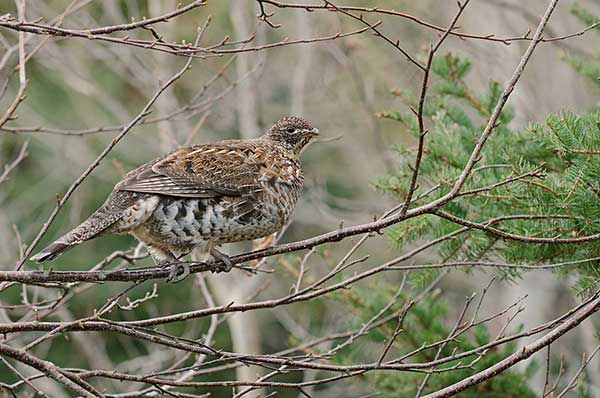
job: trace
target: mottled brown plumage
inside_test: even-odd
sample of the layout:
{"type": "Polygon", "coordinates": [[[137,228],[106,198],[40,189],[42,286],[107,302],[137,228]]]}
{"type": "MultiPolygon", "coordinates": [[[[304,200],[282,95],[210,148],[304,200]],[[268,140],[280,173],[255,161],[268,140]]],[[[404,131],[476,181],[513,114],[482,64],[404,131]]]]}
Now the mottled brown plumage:
{"type": "Polygon", "coordinates": [[[39,262],[52,260],[69,248],[104,233],[129,233],[147,245],[154,259],[159,263],[173,263],[196,247],[219,258],[228,266],[227,258],[215,249],[220,244],[255,239],[272,234],[284,225],[300,195],[303,183],[300,155],[304,147],[319,132],[306,121],[297,117],[286,117],[279,121],[261,137],[248,140],[230,140],[179,149],[163,157],[145,164],[130,172],[116,186],[104,205],[77,227],[35,255],[31,259],[39,262]]]}

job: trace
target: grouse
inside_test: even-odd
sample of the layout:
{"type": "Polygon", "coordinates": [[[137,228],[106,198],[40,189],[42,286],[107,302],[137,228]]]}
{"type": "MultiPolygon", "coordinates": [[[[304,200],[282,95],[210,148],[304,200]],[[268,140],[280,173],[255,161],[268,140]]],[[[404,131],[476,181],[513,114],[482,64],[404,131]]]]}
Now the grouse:
{"type": "Polygon", "coordinates": [[[85,241],[107,233],[129,233],[146,245],[155,262],[160,265],[171,265],[169,280],[181,280],[189,274],[189,267],[178,260],[195,249],[220,260],[225,271],[231,269],[231,261],[216,248],[222,244],[256,239],[276,232],[285,224],[300,195],[304,179],[299,156],[312,138],[318,135],[318,130],[300,117],[289,116],[281,119],[263,135],[253,139],[224,141],[181,148],[132,170],[117,184],[103,205],[78,226],[30,258],[38,262],[50,261],[69,249],[85,241]]]}

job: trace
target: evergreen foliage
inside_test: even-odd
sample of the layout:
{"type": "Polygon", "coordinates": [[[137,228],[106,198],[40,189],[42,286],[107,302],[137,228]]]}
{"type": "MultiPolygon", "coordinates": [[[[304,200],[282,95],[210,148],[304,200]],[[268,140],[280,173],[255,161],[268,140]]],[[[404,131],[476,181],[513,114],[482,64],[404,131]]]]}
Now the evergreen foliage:
{"type": "MultiPolygon", "coordinates": [[[[426,298],[414,304],[406,311],[407,302],[401,299],[385,312],[382,318],[400,313],[407,313],[401,324],[402,331],[394,341],[393,348],[399,356],[408,356],[406,362],[426,362],[434,360],[438,351],[437,346],[420,351],[417,355],[408,355],[423,346],[448,339],[452,331],[452,321],[448,320],[449,307],[436,291],[426,298]]],[[[490,350],[480,358],[472,357],[449,362],[440,367],[441,371],[432,374],[421,394],[435,391],[461,380],[496,363],[515,351],[515,344],[510,343],[490,350]]],[[[527,379],[537,370],[534,364],[521,373],[509,371],[480,384],[472,390],[456,395],[460,397],[494,398],[508,396],[526,398],[532,398],[536,396],[527,385],[527,379]]],[[[358,289],[343,293],[340,298],[351,307],[351,311],[356,315],[355,323],[349,326],[357,331],[361,326],[360,322],[364,322],[376,316],[382,307],[386,306],[394,294],[392,286],[379,286],[362,290],[358,289]]],[[[382,398],[390,398],[414,396],[425,377],[424,373],[390,371],[367,373],[365,377],[382,398]]],[[[368,343],[349,345],[333,358],[341,363],[348,364],[367,358],[376,361],[383,347],[394,332],[395,324],[388,322],[374,329],[360,339],[366,339],[368,343]]],[[[443,357],[474,349],[488,343],[494,339],[483,324],[477,324],[466,332],[458,334],[445,345],[438,356],[443,357]]]]}
{"type": "MultiPolygon", "coordinates": [[[[549,115],[544,122],[532,123],[526,130],[517,130],[510,127],[514,111],[508,107],[500,116],[500,123],[494,130],[471,177],[467,181],[462,191],[482,190],[474,194],[461,196],[441,209],[458,217],[481,223],[500,217],[534,216],[501,221],[493,226],[507,232],[527,237],[572,238],[592,235],[600,232],[600,215],[597,205],[600,189],[597,177],[600,170],[600,108],[579,114],[568,112],[549,115]]],[[[421,193],[440,186],[415,204],[421,204],[446,194],[460,174],[486,121],[502,91],[498,82],[490,82],[486,94],[475,93],[464,80],[471,63],[452,54],[435,58],[432,69],[438,79],[432,86],[427,115],[431,121],[424,158],[419,173],[421,193]]],[[[589,254],[600,253],[600,243],[596,240],[571,245],[547,243],[543,244],[499,239],[495,236],[481,231],[471,231],[439,246],[438,255],[442,261],[476,261],[502,258],[511,264],[539,264],[575,261],[597,256],[589,254]]],[[[399,246],[420,239],[435,239],[457,230],[459,225],[434,216],[410,220],[391,229],[390,238],[399,246]]],[[[403,199],[412,173],[410,168],[400,167],[397,173],[383,176],[376,181],[376,188],[403,199]]],[[[558,268],[563,273],[578,272],[580,289],[585,292],[594,287],[600,270],[595,259],[576,267],[558,268]]],[[[383,112],[380,116],[398,121],[414,134],[419,133],[411,113],[383,112]]],[[[396,148],[402,166],[414,159],[415,148],[396,148]]],[[[510,268],[510,277],[520,275],[514,268],[510,268]]]]}
{"type": "MultiPolygon", "coordinates": [[[[480,223],[499,217],[510,216],[515,218],[492,224],[497,229],[526,237],[569,238],[589,236],[600,232],[600,181],[600,107],[579,112],[564,112],[548,115],[544,121],[531,123],[526,129],[511,127],[516,109],[506,106],[473,172],[462,190],[478,192],[462,196],[443,206],[441,210],[461,218],[480,223]]],[[[468,59],[449,53],[434,58],[432,68],[434,79],[430,84],[425,110],[428,130],[423,158],[419,171],[417,195],[427,193],[412,204],[418,206],[445,195],[459,176],[502,91],[501,83],[490,81],[485,93],[473,90],[465,80],[472,66],[468,59]]],[[[574,288],[584,297],[597,288],[600,277],[600,241],[596,239],[575,244],[542,244],[501,239],[484,231],[471,230],[436,246],[431,262],[489,261],[531,265],[583,261],[552,269],[562,276],[576,276],[574,288]]],[[[439,291],[432,291],[408,311],[392,347],[402,356],[429,343],[446,339],[451,332],[447,305],[439,291]]],[[[400,251],[405,246],[442,237],[459,229],[459,225],[433,215],[426,215],[407,220],[387,230],[389,238],[400,251]]],[[[462,397],[537,397],[527,386],[527,379],[537,370],[535,362],[524,371],[506,371],[458,395],[462,397]]],[[[442,365],[447,371],[432,373],[421,395],[438,390],[491,366],[515,351],[514,344],[507,344],[488,352],[468,368],[447,369],[470,363],[475,356],[442,365]]],[[[389,285],[362,290],[357,289],[337,296],[356,314],[355,329],[369,320],[392,299],[394,292],[389,285]]],[[[402,202],[406,196],[413,171],[406,164],[413,164],[417,147],[394,147],[398,162],[397,171],[378,177],[374,187],[402,202]]],[[[399,372],[378,372],[365,375],[382,397],[415,396],[425,376],[421,373],[399,372]]],[[[493,340],[485,324],[477,324],[443,346],[442,356],[467,351],[493,340]]],[[[336,359],[349,363],[357,356],[364,356],[368,346],[380,347],[393,335],[394,325],[386,323],[369,331],[362,345],[351,345],[336,359]]],[[[596,54],[591,56],[568,55],[564,58],[594,86],[600,84],[600,57],[596,54]]],[[[392,120],[416,138],[419,130],[415,115],[408,110],[379,112],[379,117],[392,120]]],[[[410,272],[408,290],[415,294],[431,283],[443,270],[429,269],[410,272]]],[[[588,27],[599,19],[576,5],[571,12],[588,27]]],[[[421,351],[406,362],[433,360],[437,351],[436,347],[421,351]]],[[[497,269],[501,276],[512,281],[525,271],[512,267],[497,269]]],[[[407,108],[417,108],[417,97],[394,89],[407,108]]],[[[401,299],[386,314],[400,313],[407,303],[401,299]]],[[[582,397],[591,395],[582,384],[572,393],[582,397]]],[[[471,272],[477,267],[465,266],[463,272],[471,272]]]]}

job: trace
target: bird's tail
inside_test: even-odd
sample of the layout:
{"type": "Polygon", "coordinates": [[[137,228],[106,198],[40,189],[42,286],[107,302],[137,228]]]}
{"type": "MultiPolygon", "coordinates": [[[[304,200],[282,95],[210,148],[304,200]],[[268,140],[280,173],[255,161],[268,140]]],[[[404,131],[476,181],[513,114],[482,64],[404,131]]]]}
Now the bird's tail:
{"type": "Polygon", "coordinates": [[[78,226],[55,241],[30,258],[31,261],[41,262],[52,261],[60,255],[71,248],[87,240],[94,238],[103,232],[122,217],[120,213],[107,213],[104,208],[100,208],[87,219],[78,226]]]}

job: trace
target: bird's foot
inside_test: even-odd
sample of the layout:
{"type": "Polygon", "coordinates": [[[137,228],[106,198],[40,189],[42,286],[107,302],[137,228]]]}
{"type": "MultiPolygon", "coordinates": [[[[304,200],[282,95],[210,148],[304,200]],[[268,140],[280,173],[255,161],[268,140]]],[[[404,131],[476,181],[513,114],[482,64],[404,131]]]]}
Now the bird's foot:
{"type": "Polygon", "coordinates": [[[164,260],[159,263],[159,265],[165,268],[169,267],[170,271],[168,276],[166,280],[168,284],[169,283],[177,283],[181,281],[191,274],[190,267],[188,263],[177,259],[173,260],[164,260]]]}
{"type": "Polygon", "coordinates": [[[213,272],[229,272],[233,268],[233,264],[230,259],[228,255],[225,254],[214,248],[212,248],[210,252],[212,257],[221,261],[216,263],[213,272]]]}

